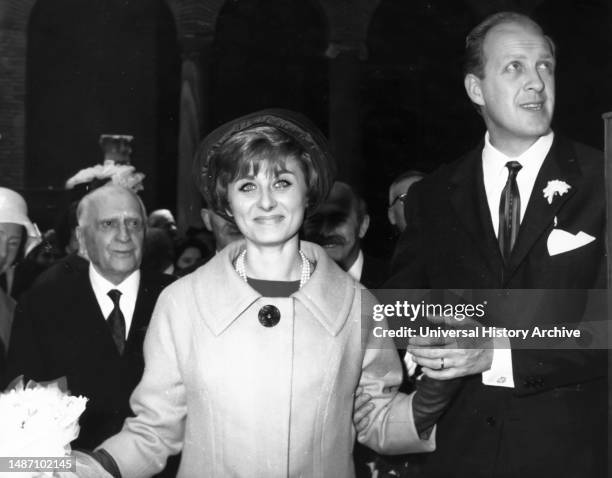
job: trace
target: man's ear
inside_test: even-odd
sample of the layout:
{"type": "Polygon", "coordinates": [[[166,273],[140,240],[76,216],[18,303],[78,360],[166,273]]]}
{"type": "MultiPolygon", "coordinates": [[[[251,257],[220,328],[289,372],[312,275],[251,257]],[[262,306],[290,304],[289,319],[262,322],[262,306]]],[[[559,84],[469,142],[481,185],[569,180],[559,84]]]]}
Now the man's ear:
{"type": "Polygon", "coordinates": [[[483,96],[481,84],[481,79],[472,73],[468,73],[464,79],[464,85],[468,96],[472,102],[480,106],[484,106],[485,102],[483,96]]]}
{"type": "Polygon", "coordinates": [[[359,230],[359,234],[358,234],[360,239],[364,239],[363,238],[367,232],[370,224],[370,218],[368,214],[365,214],[362,220],[359,230]]]}
{"type": "Polygon", "coordinates": [[[200,212],[201,218],[205,227],[208,231],[212,232],[211,214],[210,210],[206,208],[202,208],[200,212]]]}
{"type": "Polygon", "coordinates": [[[78,244],[78,251],[79,255],[87,259],[88,259],[85,237],[84,226],[77,226],[75,229],[75,234],[78,244]]]}

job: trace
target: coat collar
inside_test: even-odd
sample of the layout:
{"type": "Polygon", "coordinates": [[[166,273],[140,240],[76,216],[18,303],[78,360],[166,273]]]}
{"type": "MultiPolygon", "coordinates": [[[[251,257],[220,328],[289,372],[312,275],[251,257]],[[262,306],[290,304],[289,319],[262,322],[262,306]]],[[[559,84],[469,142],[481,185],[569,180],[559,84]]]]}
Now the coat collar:
{"type": "MultiPolygon", "coordinates": [[[[231,244],[217,254],[204,266],[195,271],[192,275],[193,294],[201,316],[213,334],[220,335],[247,309],[262,296],[242,280],[235,270],[233,264],[238,255],[244,247],[244,241],[238,241],[231,244]]],[[[295,300],[301,303],[333,337],[339,333],[347,319],[353,303],[357,284],[330,259],[322,248],[312,243],[302,241],[299,246],[311,262],[316,264],[310,279],[302,289],[292,295],[295,300]]]]}

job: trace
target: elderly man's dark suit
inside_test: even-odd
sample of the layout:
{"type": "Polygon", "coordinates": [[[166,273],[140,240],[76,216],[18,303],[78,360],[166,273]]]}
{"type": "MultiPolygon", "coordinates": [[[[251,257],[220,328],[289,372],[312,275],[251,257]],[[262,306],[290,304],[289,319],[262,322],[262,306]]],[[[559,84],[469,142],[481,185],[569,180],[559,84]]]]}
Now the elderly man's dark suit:
{"type": "MultiPolygon", "coordinates": [[[[482,169],[482,144],[459,161],[444,167],[411,188],[411,209],[407,211],[409,224],[398,245],[388,288],[559,289],[590,289],[606,287],[605,238],[605,191],[602,154],[593,149],[556,137],[536,179],[509,263],[504,265],[492,224],[484,187],[482,169]],[[592,243],[551,257],[547,250],[547,240],[556,217],[557,227],[575,234],[582,231],[596,238],[592,243]],[[569,192],[548,203],[542,192],[549,180],[562,180],[571,186],[569,192]]],[[[597,350],[512,350],[512,360],[515,389],[483,385],[480,374],[468,377],[459,395],[439,422],[437,434],[437,451],[423,458],[425,476],[437,477],[600,477],[607,476],[603,470],[606,455],[607,389],[605,352],[597,350]]],[[[532,313],[517,313],[509,323],[487,324],[521,328],[538,323],[541,316],[532,310],[550,311],[553,307],[566,314],[563,320],[580,321],[581,310],[571,318],[568,311],[577,303],[559,304],[559,294],[552,297],[543,290],[536,298],[539,309],[528,308],[532,313]]]]}
{"type": "Polygon", "coordinates": [[[129,400],[131,393],[140,380],[144,369],[142,350],[143,339],[157,298],[162,289],[173,280],[171,276],[142,273],[136,304],[124,354],[120,356],[113,341],[110,330],[98,304],[88,276],[88,262],[75,256],[50,268],[22,298],[17,307],[10,344],[8,363],[9,380],[20,374],[37,381],[53,380],[63,376],[67,377],[68,387],[72,394],[85,396],[89,399],[86,410],[80,420],[81,432],[73,446],[91,449],[121,429],[124,418],[130,415],[129,400]]]}

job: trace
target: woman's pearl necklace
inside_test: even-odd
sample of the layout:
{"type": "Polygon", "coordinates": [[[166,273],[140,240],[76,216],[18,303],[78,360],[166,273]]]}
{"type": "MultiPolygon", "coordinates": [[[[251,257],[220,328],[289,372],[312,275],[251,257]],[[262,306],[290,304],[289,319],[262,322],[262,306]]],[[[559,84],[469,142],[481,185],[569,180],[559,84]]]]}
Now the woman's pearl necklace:
{"type": "MultiPolygon", "coordinates": [[[[310,263],[303,252],[300,249],[299,252],[302,262],[299,288],[301,289],[304,285],[309,279],[311,275],[311,267],[310,263]]],[[[247,278],[245,266],[246,248],[240,254],[236,260],[235,265],[235,270],[244,281],[247,282],[247,278]]]]}

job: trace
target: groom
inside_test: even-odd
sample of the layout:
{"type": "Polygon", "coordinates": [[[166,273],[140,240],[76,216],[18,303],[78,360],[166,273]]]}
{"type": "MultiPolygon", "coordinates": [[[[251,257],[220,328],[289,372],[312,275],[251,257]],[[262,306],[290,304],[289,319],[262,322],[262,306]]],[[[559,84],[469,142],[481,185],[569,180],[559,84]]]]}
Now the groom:
{"type": "MultiPolygon", "coordinates": [[[[595,150],[565,139],[550,129],[555,100],[555,46],[534,21],[525,16],[508,12],[491,15],[467,36],[464,84],[468,95],[483,118],[487,131],[480,145],[458,161],[445,166],[411,188],[406,215],[410,221],[399,242],[393,266],[393,275],[386,288],[541,289],[536,296],[542,311],[567,310],[551,289],[593,289],[606,287],[605,250],[605,191],[602,155],[595,150]]],[[[479,349],[434,348],[436,344],[420,339],[410,350],[426,375],[442,379],[464,376],[464,386],[438,424],[436,452],[422,458],[424,477],[605,477],[607,396],[605,350],[520,350],[517,342],[506,341],[479,349]]],[[[533,326],[544,318],[528,312],[513,314],[514,327],[533,326]]],[[[581,320],[577,313],[570,321],[581,320]]]]}

